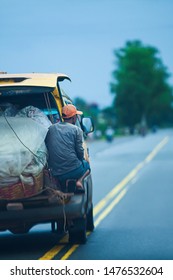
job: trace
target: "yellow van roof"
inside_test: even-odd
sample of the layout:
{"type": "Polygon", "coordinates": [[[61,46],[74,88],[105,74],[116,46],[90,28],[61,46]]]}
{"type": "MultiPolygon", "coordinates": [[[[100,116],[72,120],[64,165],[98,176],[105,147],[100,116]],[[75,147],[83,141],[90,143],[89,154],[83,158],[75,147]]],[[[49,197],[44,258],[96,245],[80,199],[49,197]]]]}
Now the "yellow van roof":
{"type": "Polygon", "coordinates": [[[27,73],[25,74],[0,74],[0,87],[9,86],[39,86],[55,88],[57,85],[57,81],[62,81],[65,79],[71,80],[70,79],[67,75],[60,73],[27,73]]]}

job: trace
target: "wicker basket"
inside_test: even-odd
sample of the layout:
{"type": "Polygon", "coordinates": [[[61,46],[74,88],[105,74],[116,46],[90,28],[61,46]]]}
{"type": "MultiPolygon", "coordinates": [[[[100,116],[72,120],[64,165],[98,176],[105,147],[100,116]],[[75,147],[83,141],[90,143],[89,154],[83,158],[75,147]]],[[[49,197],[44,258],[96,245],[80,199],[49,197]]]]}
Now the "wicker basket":
{"type": "Polygon", "coordinates": [[[43,187],[43,172],[42,172],[36,176],[33,176],[34,182],[34,184],[32,185],[23,184],[22,182],[17,183],[11,186],[1,187],[0,190],[0,199],[4,199],[11,200],[16,199],[27,198],[37,194],[43,187]]]}

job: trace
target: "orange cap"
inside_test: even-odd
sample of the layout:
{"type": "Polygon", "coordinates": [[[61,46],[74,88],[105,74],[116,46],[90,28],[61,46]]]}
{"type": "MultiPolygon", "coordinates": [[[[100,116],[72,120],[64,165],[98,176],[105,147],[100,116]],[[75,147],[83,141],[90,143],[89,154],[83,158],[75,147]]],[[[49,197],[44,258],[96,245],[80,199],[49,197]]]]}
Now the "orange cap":
{"type": "Polygon", "coordinates": [[[69,104],[65,105],[62,109],[62,116],[65,120],[66,119],[73,117],[75,115],[82,115],[83,113],[82,111],[78,111],[75,106],[71,104],[69,104]]]}

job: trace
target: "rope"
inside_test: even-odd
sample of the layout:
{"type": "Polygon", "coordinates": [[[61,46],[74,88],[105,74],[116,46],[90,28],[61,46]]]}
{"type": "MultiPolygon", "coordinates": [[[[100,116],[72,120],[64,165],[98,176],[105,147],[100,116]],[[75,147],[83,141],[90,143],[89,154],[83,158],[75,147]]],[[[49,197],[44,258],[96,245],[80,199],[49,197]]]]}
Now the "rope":
{"type": "Polygon", "coordinates": [[[8,119],[3,112],[0,106],[0,112],[2,112],[2,115],[10,128],[12,130],[16,137],[23,146],[35,157],[36,157],[43,166],[44,168],[44,164],[40,159],[40,157],[35,154],[31,149],[27,147],[19,137],[12,126],[9,122],[8,119]]]}

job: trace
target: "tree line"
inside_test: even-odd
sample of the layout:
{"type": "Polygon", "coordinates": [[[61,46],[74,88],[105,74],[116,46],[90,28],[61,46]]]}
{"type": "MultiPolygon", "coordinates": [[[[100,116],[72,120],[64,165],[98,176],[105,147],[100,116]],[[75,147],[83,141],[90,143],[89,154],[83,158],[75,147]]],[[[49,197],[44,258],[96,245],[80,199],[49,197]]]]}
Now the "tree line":
{"type": "Polygon", "coordinates": [[[75,104],[83,110],[86,115],[90,115],[93,117],[96,128],[104,133],[104,132],[108,126],[113,127],[117,132],[127,127],[132,134],[137,128],[140,132],[140,129],[158,127],[165,127],[172,126],[173,122],[173,89],[169,82],[170,74],[167,68],[163,63],[158,49],[152,46],[147,46],[136,40],[137,41],[128,41],[123,48],[114,51],[115,68],[112,72],[112,76],[110,84],[110,92],[113,96],[113,103],[108,107],[99,110],[99,104],[87,104],[84,100],[79,97],[75,99],[75,104]]]}

